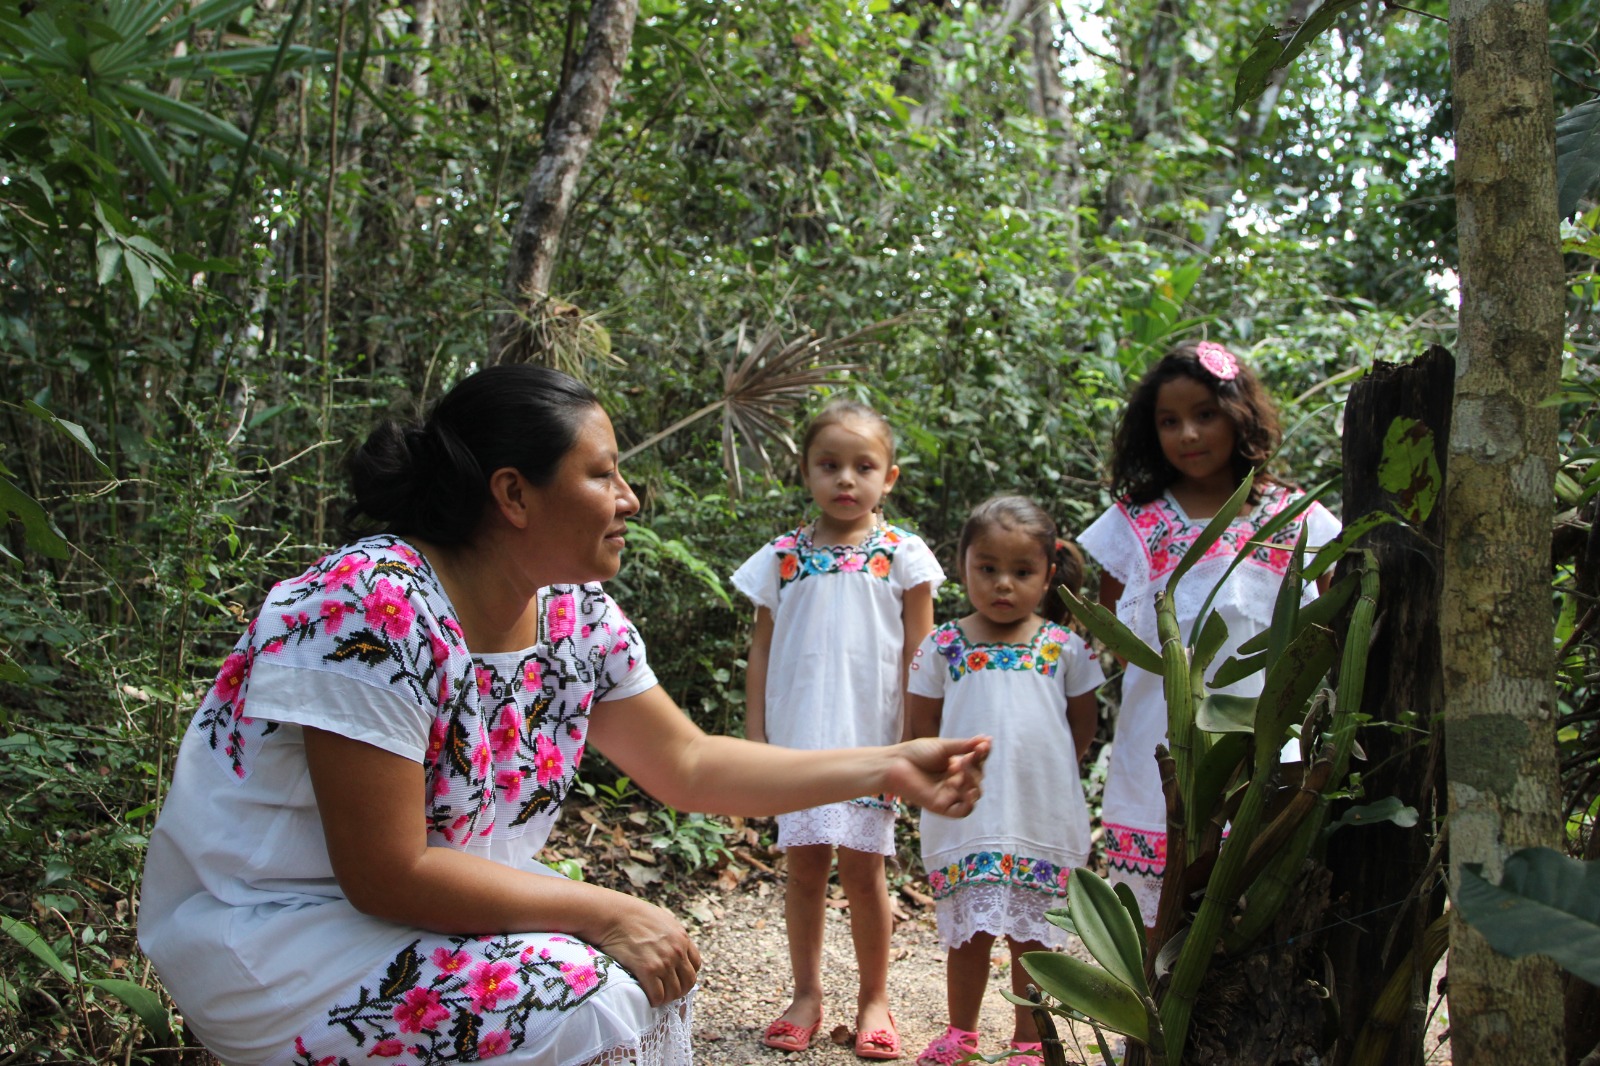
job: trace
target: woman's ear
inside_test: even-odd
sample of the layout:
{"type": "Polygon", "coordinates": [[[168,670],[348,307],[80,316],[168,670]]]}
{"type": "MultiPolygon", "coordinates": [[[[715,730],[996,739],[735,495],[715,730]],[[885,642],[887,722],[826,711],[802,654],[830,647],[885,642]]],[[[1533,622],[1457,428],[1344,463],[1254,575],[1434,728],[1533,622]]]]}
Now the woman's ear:
{"type": "Polygon", "coordinates": [[[523,529],[530,519],[531,503],[528,490],[530,486],[521,473],[512,467],[502,467],[492,472],[487,482],[492,509],[514,528],[523,529]]]}

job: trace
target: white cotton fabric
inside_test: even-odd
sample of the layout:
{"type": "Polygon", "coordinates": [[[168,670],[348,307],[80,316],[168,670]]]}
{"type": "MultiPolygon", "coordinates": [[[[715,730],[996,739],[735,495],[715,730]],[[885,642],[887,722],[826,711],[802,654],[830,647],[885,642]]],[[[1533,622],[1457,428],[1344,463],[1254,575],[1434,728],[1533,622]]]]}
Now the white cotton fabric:
{"type": "Polygon", "coordinates": [[[1056,942],[1059,933],[1044,919],[1045,910],[1063,904],[1069,871],[1086,863],[1091,847],[1090,821],[1073,737],[1066,713],[1067,699],[1091,692],[1104,683],[1103,671],[1082,637],[1056,624],[1047,622],[1024,644],[991,644],[969,641],[957,621],[938,626],[918,647],[906,686],[911,693],[941,701],[940,736],[990,735],[993,744],[985,768],[983,795],[966,818],[951,818],[924,811],[921,818],[922,857],[934,895],[941,943],[957,947],[979,932],[1027,941],[1056,942]]]}
{"type": "MultiPolygon", "coordinates": [[[[901,675],[904,650],[903,600],[906,590],[926,583],[935,592],[945,576],[925,541],[911,532],[886,523],[873,529],[859,546],[816,546],[805,526],[765,544],[732,574],[732,584],[755,604],[773,612],[774,626],[765,691],[767,741],[777,745],[808,750],[886,745],[900,740],[902,713],[901,675]]],[[[779,847],[824,844],[892,855],[893,808],[881,799],[865,801],[810,810],[779,816],[779,847]]]]}
{"type": "MultiPolygon", "coordinates": [[[[305,629],[307,616],[282,615],[288,637],[270,635],[271,598],[231,660],[256,655],[235,701],[249,716],[232,720],[234,730],[252,730],[248,766],[229,767],[225,733],[207,731],[199,713],[182,741],[172,784],[148,849],[139,918],[139,941],[181,1010],[187,1027],[228,1066],[288,1066],[306,1057],[294,1046],[300,1034],[313,1043],[328,1026],[329,1006],[347,1004],[355,987],[369,987],[410,944],[425,958],[448,938],[361,914],[349,903],[334,876],[305,758],[303,726],[313,726],[372,744],[418,763],[433,757],[440,728],[410,687],[382,683],[392,666],[361,674],[303,667],[291,661],[298,631],[305,649],[326,638],[305,629]]],[[[598,586],[571,587],[583,596],[582,630],[572,630],[570,660],[541,646],[521,652],[472,656],[434,644],[436,665],[456,664],[455,681],[434,681],[431,691],[483,703],[485,728],[506,720],[500,713],[534,697],[536,664],[544,663],[545,706],[564,707],[569,715],[555,733],[565,770],[550,786],[565,789],[580,759],[590,699],[619,700],[645,692],[658,683],[630,626],[598,586]]],[[[653,1009],[632,977],[614,964],[590,997],[567,1010],[534,1011],[520,1030],[526,1041],[496,1062],[573,1066],[619,1050],[661,1066],[688,1066],[689,1000],[653,1009]]],[[[560,808],[513,827],[514,800],[536,787],[533,778],[478,803],[493,821],[448,844],[430,832],[430,846],[454,846],[537,876],[558,876],[536,860],[560,808]]],[[[360,549],[395,572],[403,561],[416,582],[407,601],[417,607],[414,642],[460,632],[419,557],[387,542],[368,541],[360,549]]],[[[436,803],[452,797],[442,773],[433,792],[436,803]]],[[[548,934],[529,933],[524,941],[535,949],[548,943],[548,934]]],[[[540,721],[530,716],[521,727],[525,744],[540,721]]],[[[415,1053],[371,1061],[419,1063],[415,1053]]],[[[580,961],[589,949],[568,938],[580,961]]],[[[492,765],[511,766],[508,755],[492,765]]]]}
{"type": "MultiPolygon", "coordinates": [[[[1314,503],[1265,543],[1258,532],[1274,515],[1304,499],[1304,493],[1276,485],[1264,486],[1260,500],[1231,524],[1228,531],[1180,581],[1174,605],[1181,632],[1188,643],[1201,607],[1240,553],[1247,556],[1219,588],[1211,606],[1228,626],[1228,639],[1213,661],[1208,678],[1251,637],[1266,629],[1302,524],[1306,529],[1308,553],[1337,537],[1339,521],[1319,503],[1314,503]]],[[[1154,595],[1166,587],[1172,572],[1209,519],[1190,519],[1169,492],[1146,505],[1119,501],[1077,538],[1083,549],[1125,588],[1116,605],[1117,618],[1153,647],[1158,647],[1154,595]]],[[[1162,677],[1130,665],[1123,676],[1121,703],[1103,803],[1102,819],[1110,836],[1113,827],[1133,830],[1146,840],[1160,839],[1160,860],[1135,864],[1157,875],[1165,865],[1166,812],[1155,755],[1156,746],[1166,743],[1167,718],[1162,677]]],[[[1260,693],[1265,675],[1257,673],[1227,687],[1206,690],[1251,697],[1260,693]]],[[[1159,894],[1158,875],[1154,886],[1130,882],[1150,923],[1159,894]]],[[[1307,582],[1300,597],[1303,604],[1316,597],[1315,585],[1307,582]]],[[[1286,746],[1285,758],[1299,759],[1297,740],[1286,746]]],[[[1119,880],[1117,856],[1112,855],[1113,881],[1119,880]]]]}

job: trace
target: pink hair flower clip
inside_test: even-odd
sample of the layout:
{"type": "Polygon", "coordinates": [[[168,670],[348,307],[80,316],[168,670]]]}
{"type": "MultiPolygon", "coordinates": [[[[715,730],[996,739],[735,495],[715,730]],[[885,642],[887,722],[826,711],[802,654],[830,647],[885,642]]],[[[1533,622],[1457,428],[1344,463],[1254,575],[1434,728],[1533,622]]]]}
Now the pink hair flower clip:
{"type": "Polygon", "coordinates": [[[1202,367],[1219,381],[1231,381],[1236,377],[1240,369],[1238,361],[1231,351],[1222,345],[1214,342],[1207,341],[1197,344],[1196,351],[1198,360],[1202,367]]]}

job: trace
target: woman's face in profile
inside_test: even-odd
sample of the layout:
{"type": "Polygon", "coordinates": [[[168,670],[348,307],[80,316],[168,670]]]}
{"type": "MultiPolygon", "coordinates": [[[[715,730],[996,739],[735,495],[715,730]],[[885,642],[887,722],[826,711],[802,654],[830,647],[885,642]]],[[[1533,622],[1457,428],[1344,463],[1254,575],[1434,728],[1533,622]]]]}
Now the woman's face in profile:
{"type": "Polygon", "coordinates": [[[626,519],[639,511],[639,502],[618,468],[618,450],[610,418],[598,404],[581,417],[574,443],[558,464],[554,477],[546,485],[529,487],[535,508],[530,529],[532,548],[540,553],[540,564],[559,584],[610,580],[618,571],[625,542],[626,519]]]}

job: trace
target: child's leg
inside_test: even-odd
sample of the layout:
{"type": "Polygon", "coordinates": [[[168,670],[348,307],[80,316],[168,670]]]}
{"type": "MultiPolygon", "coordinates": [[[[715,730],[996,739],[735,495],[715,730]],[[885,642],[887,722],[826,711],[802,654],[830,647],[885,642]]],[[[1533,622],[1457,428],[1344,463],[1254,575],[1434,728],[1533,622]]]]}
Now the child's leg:
{"type": "MultiPolygon", "coordinates": [[[[1034,941],[1016,941],[1008,936],[1007,940],[1011,956],[1011,966],[1012,990],[1015,995],[1026,998],[1028,986],[1033,980],[1021,964],[1021,956],[1027,952],[1047,950],[1046,944],[1034,941]]],[[[1041,1038],[1031,1010],[1016,1005],[1013,1041],[1019,1043],[1038,1043],[1041,1038]]]]}
{"type": "Polygon", "coordinates": [[[949,950],[947,956],[947,999],[950,1025],[962,1030],[977,1032],[983,998],[987,987],[989,968],[995,937],[991,934],[979,932],[963,944],[949,950]]]}
{"type": "Polygon", "coordinates": [[[851,929],[858,967],[858,1029],[863,1032],[890,1027],[887,980],[892,929],[892,920],[883,855],[839,847],[838,852],[840,881],[850,905],[851,929]]]}
{"type": "Polygon", "coordinates": [[[834,851],[829,845],[807,845],[787,848],[787,874],[785,913],[789,950],[794,980],[793,1000],[781,1017],[803,1028],[811,1026],[821,1015],[823,996],[821,969],[823,934],[824,901],[834,851]]]}

